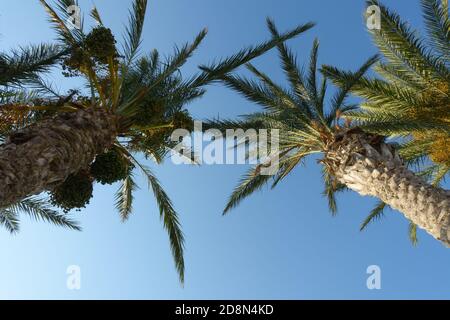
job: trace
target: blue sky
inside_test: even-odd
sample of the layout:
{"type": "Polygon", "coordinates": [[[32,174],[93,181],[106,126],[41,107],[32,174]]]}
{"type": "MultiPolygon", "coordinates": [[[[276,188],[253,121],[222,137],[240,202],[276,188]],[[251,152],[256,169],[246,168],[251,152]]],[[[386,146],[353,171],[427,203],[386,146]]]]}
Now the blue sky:
{"type": "MultiPolygon", "coordinates": [[[[419,232],[420,244],[415,249],[407,238],[407,221],[397,212],[389,212],[383,220],[372,225],[363,233],[359,232],[359,225],[374,203],[373,199],[361,197],[354,193],[343,194],[339,199],[339,216],[332,218],[328,212],[326,201],[321,196],[322,187],[319,167],[312,158],[274,190],[263,190],[245,201],[227,217],[220,216],[227,198],[247,166],[175,166],[168,161],[162,166],[151,165],[171,197],[180,215],[186,239],[186,285],[181,288],[172,260],[166,234],[161,225],[153,198],[141,176],[138,180],[141,188],[137,193],[133,216],[123,225],[113,207],[113,197],[117,186],[96,186],[94,198],[88,208],[74,215],[83,225],[83,232],[73,232],[23,218],[19,235],[11,236],[5,231],[0,231],[0,298],[33,299],[123,299],[337,299],[450,298],[449,251],[423,231],[419,232]],[[81,269],[81,290],[68,290],[66,286],[66,268],[77,264],[81,269]],[[381,290],[368,290],[366,286],[368,265],[378,265],[381,269],[381,290]]],[[[265,16],[273,17],[282,30],[310,20],[319,24],[306,34],[288,43],[298,54],[300,62],[306,62],[313,39],[320,38],[320,63],[332,64],[353,70],[376,51],[366,31],[363,19],[364,1],[249,0],[245,1],[177,0],[150,0],[141,52],[149,52],[153,47],[169,55],[175,45],[189,41],[204,27],[208,27],[209,35],[194,57],[182,71],[188,75],[196,71],[196,66],[233,53],[245,46],[268,39],[265,16]]],[[[17,46],[51,40],[55,37],[37,0],[0,1],[0,50],[6,51],[17,46]]],[[[196,117],[233,116],[250,112],[257,109],[242,98],[219,85],[210,87],[207,96],[188,107],[196,117]]],[[[131,1],[105,0],[81,0],[82,7],[89,10],[94,2],[102,14],[104,22],[118,34],[122,32],[131,1]]],[[[419,1],[386,1],[385,4],[398,11],[407,21],[423,30],[419,1]]],[[[284,81],[276,53],[271,52],[254,63],[280,82],[284,81]]],[[[52,77],[62,89],[69,89],[75,83],[56,74],[52,77]]]]}

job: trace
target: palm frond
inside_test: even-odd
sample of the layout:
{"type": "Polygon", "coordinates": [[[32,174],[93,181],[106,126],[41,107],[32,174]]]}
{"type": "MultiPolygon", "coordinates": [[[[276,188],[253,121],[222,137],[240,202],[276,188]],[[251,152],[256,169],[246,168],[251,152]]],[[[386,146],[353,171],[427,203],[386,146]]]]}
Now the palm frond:
{"type": "Polygon", "coordinates": [[[448,17],[448,1],[446,6],[444,1],[436,0],[421,0],[421,1],[425,23],[430,39],[429,43],[436,52],[442,55],[442,59],[445,63],[449,63],[450,57],[450,21],[448,17]]]}
{"type": "Polygon", "coordinates": [[[410,222],[408,228],[408,232],[409,238],[413,246],[417,246],[419,241],[418,239],[417,230],[417,225],[412,222],[410,222]]]}
{"type": "Polygon", "coordinates": [[[379,49],[391,64],[400,68],[403,72],[416,80],[429,86],[434,86],[433,81],[429,81],[431,76],[446,81],[450,78],[450,74],[444,63],[438,58],[432,55],[430,51],[425,48],[422,39],[418,38],[414,32],[410,28],[406,22],[403,22],[399,15],[391,11],[376,0],[369,0],[368,5],[376,5],[380,8],[381,14],[381,23],[382,27],[380,31],[372,32],[373,38],[379,49]]]}
{"type": "Polygon", "coordinates": [[[301,25],[290,31],[284,33],[275,38],[257,46],[248,47],[229,57],[222,60],[222,61],[208,65],[203,65],[199,68],[204,72],[198,76],[195,81],[195,85],[199,86],[202,85],[207,84],[222,78],[223,76],[237,68],[247,63],[251,60],[265,53],[280,44],[299,35],[312,28],[315,25],[311,23],[306,23],[308,24],[301,25]]]}
{"type": "Polygon", "coordinates": [[[321,72],[325,77],[329,79],[335,84],[339,86],[340,88],[331,101],[331,109],[326,117],[327,125],[332,125],[333,121],[335,121],[338,113],[342,108],[344,104],[346,99],[354,87],[363,76],[370,68],[373,65],[378,61],[379,57],[377,54],[371,57],[354,73],[342,71],[337,68],[330,66],[325,65],[321,67],[321,72]]]}
{"type": "MultiPolygon", "coordinates": [[[[280,167],[275,176],[271,188],[274,189],[278,184],[280,182],[286,178],[296,166],[300,164],[303,159],[304,159],[305,155],[300,152],[298,152],[293,154],[293,155],[281,160],[279,166],[280,167]]],[[[292,148],[287,150],[287,152],[291,151],[293,149],[292,148]]]]}
{"type": "Polygon", "coordinates": [[[438,120],[432,120],[424,118],[417,119],[405,118],[407,117],[400,118],[398,113],[380,110],[379,112],[374,112],[370,111],[364,112],[352,111],[345,113],[346,117],[353,119],[359,123],[359,127],[365,131],[387,136],[399,136],[405,137],[409,135],[413,132],[426,134],[431,130],[433,130],[447,134],[450,134],[450,129],[446,121],[438,120]]]}
{"type": "Polygon", "coordinates": [[[332,175],[325,166],[322,169],[322,174],[324,182],[324,188],[323,195],[327,197],[328,202],[328,206],[332,216],[336,215],[338,211],[336,197],[336,193],[341,192],[347,190],[347,186],[343,185],[336,181],[332,175]]]}
{"type": "Polygon", "coordinates": [[[65,215],[53,210],[45,199],[36,197],[30,197],[25,199],[10,207],[9,209],[14,212],[18,213],[23,213],[28,215],[36,221],[42,221],[46,222],[62,227],[78,231],[81,231],[81,227],[76,222],[65,215]]]}
{"type": "Polygon", "coordinates": [[[0,54],[0,85],[4,86],[9,85],[21,85],[36,78],[37,74],[49,71],[51,67],[55,65],[60,59],[64,53],[64,51],[60,46],[51,44],[40,44],[21,48],[13,51],[9,54],[0,54]]]}
{"type": "Polygon", "coordinates": [[[102,25],[103,25],[103,22],[99,12],[97,8],[97,7],[94,6],[91,10],[90,15],[94,20],[97,24],[102,25]]]}
{"type": "Polygon", "coordinates": [[[147,6],[147,0],[134,0],[130,14],[129,19],[128,26],[126,30],[126,36],[124,46],[124,54],[126,62],[126,65],[129,65],[133,60],[138,51],[141,41],[142,34],[147,6]]]}
{"type": "Polygon", "coordinates": [[[134,198],[133,193],[138,187],[135,182],[133,178],[133,174],[134,173],[130,172],[126,179],[123,180],[121,185],[119,189],[116,193],[115,200],[116,200],[115,205],[118,211],[123,222],[127,221],[132,211],[132,206],[134,198]]]}
{"type": "Polygon", "coordinates": [[[6,208],[0,210],[0,225],[1,225],[8,231],[12,234],[18,233],[19,229],[19,219],[17,213],[14,212],[6,208]]]}
{"type": "Polygon", "coordinates": [[[445,164],[441,164],[443,165],[438,165],[435,171],[433,178],[432,183],[434,186],[438,186],[444,181],[446,176],[450,173],[450,166],[445,164]]]}
{"type": "Polygon", "coordinates": [[[242,177],[240,182],[231,195],[229,199],[223,212],[223,214],[227,214],[230,210],[236,207],[240,202],[253,193],[258,190],[262,188],[269,180],[272,177],[268,175],[261,175],[259,171],[261,167],[256,167],[251,169],[242,177]]]}
{"type": "MultiPolygon", "coordinates": [[[[300,102],[300,105],[305,113],[311,114],[309,107],[308,101],[311,100],[308,91],[306,87],[306,81],[303,74],[300,69],[298,65],[296,56],[283,42],[277,45],[279,53],[280,58],[282,62],[282,67],[287,77],[290,84],[292,90],[297,96],[300,102]]],[[[269,29],[272,34],[272,36],[276,38],[280,35],[276,27],[274,22],[268,18],[267,23],[269,29]]],[[[315,25],[311,23],[311,26],[315,25]]]]}
{"type": "Polygon", "coordinates": [[[78,6],[78,2],[73,0],[57,0],[55,4],[56,10],[51,6],[44,0],[39,0],[49,15],[49,19],[58,35],[60,41],[69,46],[73,46],[82,41],[83,34],[82,33],[82,28],[73,28],[72,30],[67,26],[67,22],[71,17],[67,9],[71,6],[78,6]]]}
{"type": "Polygon", "coordinates": [[[380,201],[376,204],[376,205],[371,211],[369,215],[366,218],[361,225],[360,229],[361,231],[365,230],[367,226],[371,223],[384,217],[384,211],[387,206],[384,202],[380,201]]]}
{"type": "Polygon", "coordinates": [[[122,103],[118,110],[121,114],[129,116],[134,114],[137,110],[136,108],[139,104],[153,88],[157,86],[180,68],[192,55],[195,50],[196,50],[203,40],[207,33],[206,28],[199,33],[191,44],[186,44],[180,48],[177,48],[175,53],[169,60],[166,65],[153,81],[148,86],[144,86],[134,94],[128,99],[122,103]]]}
{"type": "Polygon", "coordinates": [[[179,275],[181,283],[184,283],[184,274],[185,268],[183,252],[184,250],[184,238],[178,216],[174,209],[171,201],[166,193],[161,186],[158,180],[149,168],[140,163],[133,157],[133,163],[139,167],[147,179],[148,181],[149,188],[151,188],[156,199],[160,212],[160,216],[163,222],[164,226],[168,233],[170,242],[171,249],[175,263],[175,265],[179,275]]]}

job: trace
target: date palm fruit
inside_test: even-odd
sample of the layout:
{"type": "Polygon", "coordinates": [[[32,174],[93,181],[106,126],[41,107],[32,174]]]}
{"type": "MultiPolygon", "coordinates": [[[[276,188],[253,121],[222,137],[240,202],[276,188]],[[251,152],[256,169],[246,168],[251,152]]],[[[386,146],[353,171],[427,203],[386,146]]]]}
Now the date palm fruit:
{"type": "Polygon", "coordinates": [[[117,149],[113,149],[107,152],[96,156],[96,158],[90,168],[91,175],[95,178],[95,180],[103,184],[109,184],[126,179],[129,174],[130,170],[132,169],[128,159],[126,159],[124,155],[116,150],[117,149]]]}
{"type": "Polygon", "coordinates": [[[93,193],[93,182],[92,178],[87,171],[81,171],[77,173],[69,175],[65,181],[61,184],[55,187],[50,193],[50,199],[52,204],[61,208],[66,212],[67,212],[73,209],[80,209],[85,207],[89,202],[92,197],[93,193]]]}
{"type": "Polygon", "coordinates": [[[115,38],[110,29],[102,26],[98,26],[91,31],[87,36],[84,43],[86,48],[92,56],[100,62],[106,65],[108,57],[114,57],[117,55],[116,46],[116,42],[115,38]]]}

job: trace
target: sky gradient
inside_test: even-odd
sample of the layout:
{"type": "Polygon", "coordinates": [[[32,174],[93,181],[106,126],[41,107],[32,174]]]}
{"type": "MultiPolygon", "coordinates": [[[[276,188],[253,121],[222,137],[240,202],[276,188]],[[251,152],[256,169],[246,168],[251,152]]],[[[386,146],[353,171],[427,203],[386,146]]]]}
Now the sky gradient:
{"type": "MultiPolygon", "coordinates": [[[[389,211],[384,219],[372,225],[364,232],[359,232],[359,225],[374,204],[375,200],[349,192],[338,197],[339,215],[331,218],[326,201],[321,195],[322,187],[320,168],[312,157],[303,167],[298,168],[274,190],[264,189],[246,200],[226,217],[220,216],[227,198],[243,173],[248,169],[246,165],[194,166],[176,166],[168,161],[162,166],[151,165],[173,201],[181,219],[186,240],[186,282],[184,288],[180,286],[170,253],[168,239],[160,221],[155,202],[142,177],[137,178],[141,189],[136,193],[133,216],[123,225],[114,209],[114,193],[117,187],[96,185],[93,199],[87,208],[73,214],[83,225],[83,232],[69,231],[23,217],[20,234],[13,236],[0,229],[0,298],[7,299],[341,299],[450,298],[449,251],[423,231],[419,231],[419,246],[413,248],[407,236],[408,221],[397,212],[389,211]],[[381,290],[368,290],[366,286],[368,265],[378,265],[381,269],[381,290]],[[81,290],[68,290],[66,268],[77,264],[81,269],[81,290]]],[[[245,1],[177,0],[152,0],[149,4],[141,53],[147,53],[155,47],[162,53],[170,54],[174,46],[191,40],[202,28],[207,27],[210,34],[182,72],[188,76],[197,71],[196,66],[233,53],[245,46],[266,40],[270,36],[264,22],[267,16],[273,17],[282,31],[311,20],[318,23],[316,27],[288,44],[297,52],[300,63],[307,63],[313,39],[317,37],[320,41],[319,62],[354,70],[376,51],[366,30],[363,18],[365,1],[249,0],[245,1]]],[[[7,51],[20,45],[51,41],[56,35],[50,28],[44,11],[37,0],[0,1],[0,50],[7,51]]],[[[199,119],[215,116],[230,117],[259,109],[236,94],[215,84],[202,99],[189,106],[189,110],[199,119]]],[[[105,22],[117,35],[122,33],[131,1],[115,0],[80,0],[81,6],[88,11],[95,2],[105,22]]],[[[423,31],[419,0],[403,1],[385,0],[385,4],[394,9],[409,22],[423,31]]],[[[256,65],[283,84],[284,80],[276,51],[254,61],[256,65]]],[[[52,77],[63,91],[76,85],[76,80],[63,78],[56,72],[52,77]]]]}

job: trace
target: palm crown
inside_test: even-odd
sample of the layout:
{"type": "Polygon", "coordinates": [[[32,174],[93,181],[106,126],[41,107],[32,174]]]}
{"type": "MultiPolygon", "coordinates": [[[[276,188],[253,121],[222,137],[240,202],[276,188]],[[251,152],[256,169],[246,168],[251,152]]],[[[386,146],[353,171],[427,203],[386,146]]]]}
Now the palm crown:
{"type": "MultiPolygon", "coordinates": [[[[208,127],[216,127],[225,129],[230,127],[245,128],[264,128],[280,130],[279,142],[279,168],[274,176],[260,174],[260,170],[264,163],[252,168],[244,177],[231,196],[225,209],[224,213],[238,205],[240,201],[272,180],[272,188],[281,181],[298,165],[302,163],[307,156],[317,154],[326,153],[329,145],[342,133],[350,129],[340,118],[343,112],[355,109],[356,106],[346,101],[353,83],[348,82],[346,86],[337,91],[331,101],[326,101],[327,87],[327,78],[319,75],[317,65],[319,42],[315,40],[311,51],[309,65],[305,73],[298,65],[296,55],[283,43],[278,44],[278,49],[283,69],[289,83],[289,88],[285,88],[277,84],[261,71],[251,64],[247,64],[247,69],[255,75],[256,80],[229,74],[222,76],[223,82],[232,89],[240,93],[249,100],[263,107],[263,112],[246,115],[243,120],[208,120],[208,127]]],[[[328,197],[330,210],[335,214],[336,210],[335,192],[343,188],[335,179],[324,161],[323,174],[325,185],[325,193],[328,197]]],[[[356,72],[355,81],[364,74],[377,59],[375,55],[370,59],[356,72]]],[[[268,27],[274,39],[279,38],[279,33],[273,21],[268,19],[268,27]]]]}
{"type": "MultiPolygon", "coordinates": [[[[400,153],[405,160],[412,164],[422,164],[427,157],[435,163],[422,171],[424,175],[431,176],[434,184],[439,184],[450,169],[450,154],[447,149],[450,144],[450,72],[449,68],[450,56],[450,21],[448,17],[448,1],[432,0],[422,0],[423,17],[428,35],[427,39],[422,39],[398,15],[376,1],[368,1],[368,5],[378,5],[381,13],[381,29],[370,31],[374,42],[384,59],[375,65],[374,69],[380,77],[375,78],[363,77],[354,83],[352,93],[364,99],[360,109],[346,113],[345,117],[355,121],[365,130],[383,135],[403,138],[400,153]]],[[[341,87],[354,79],[354,74],[331,67],[323,67],[325,74],[341,87]]]]}
{"type": "MultiPolygon", "coordinates": [[[[365,123],[361,124],[344,118],[343,115],[349,114],[353,115],[358,113],[358,105],[349,103],[347,98],[362,82],[367,81],[364,75],[380,58],[376,55],[371,58],[355,72],[345,73],[345,81],[339,82],[339,89],[330,100],[326,100],[327,90],[327,82],[329,78],[336,79],[332,71],[337,69],[325,66],[322,70],[322,77],[317,72],[317,62],[319,43],[315,40],[311,51],[309,65],[305,73],[297,64],[296,57],[284,43],[277,45],[283,69],[289,84],[289,88],[285,88],[275,83],[265,74],[250,64],[246,66],[255,76],[257,80],[250,79],[235,75],[228,74],[222,77],[223,82],[230,88],[240,93],[249,100],[263,107],[265,111],[244,116],[244,120],[210,120],[207,127],[218,127],[224,129],[231,127],[240,128],[267,128],[280,130],[278,158],[279,156],[279,169],[273,177],[259,174],[264,163],[251,169],[242,179],[231,195],[224,211],[226,213],[240,203],[243,199],[262,187],[272,180],[272,188],[285,178],[293,169],[302,163],[307,156],[315,154],[324,156],[319,161],[323,166],[324,194],[328,200],[330,211],[335,214],[337,209],[335,196],[337,192],[348,190],[348,186],[339,182],[333,171],[332,159],[330,150],[344,136],[352,132],[364,132],[369,124],[365,123]]],[[[380,200],[361,225],[361,231],[370,223],[383,215],[383,210],[388,206],[380,200]]],[[[417,226],[411,222],[409,228],[410,239],[415,245],[417,242],[417,226]]],[[[268,26],[275,39],[279,34],[273,22],[268,19],[268,26]]],[[[373,138],[383,141],[384,135],[375,134],[373,138]]],[[[410,124],[417,129],[417,123],[410,124]]],[[[374,130],[375,133],[387,133],[374,130]]]]}

